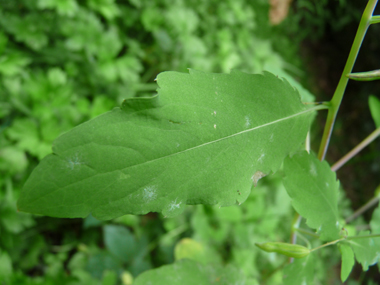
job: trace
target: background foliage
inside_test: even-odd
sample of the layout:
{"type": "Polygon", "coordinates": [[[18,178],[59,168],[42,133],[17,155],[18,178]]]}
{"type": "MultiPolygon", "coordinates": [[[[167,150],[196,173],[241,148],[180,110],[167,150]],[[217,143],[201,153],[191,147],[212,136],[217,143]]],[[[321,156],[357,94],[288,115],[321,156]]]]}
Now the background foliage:
{"type": "MultiPolygon", "coordinates": [[[[98,221],[90,216],[85,219],[56,219],[29,215],[16,212],[16,201],[23,183],[40,159],[51,152],[51,143],[56,137],[77,125],[119,105],[125,97],[151,95],[157,87],[153,80],[159,72],[166,70],[186,71],[188,67],[205,71],[226,72],[233,68],[252,73],[268,70],[286,78],[300,90],[304,101],[311,101],[313,96],[288,74],[303,82],[305,77],[301,61],[297,54],[299,42],[311,34],[319,36],[333,16],[327,12],[327,1],[296,1],[295,5],[297,18],[285,20],[286,26],[272,27],[268,23],[269,3],[263,0],[200,1],[139,0],[121,1],[108,0],[66,1],[59,0],[17,1],[0,0],[0,274],[0,284],[81,284],[132,284],[132,280],[145,270],[172,263],[176,259],[187,257],[205,264],[214,263],[222,267],[228,265],[228,273],[252,284],[281,284],[286,258],[260,252],[253,243],[269,240],[288,241],[293,214],[289,199],[279,178],[274,177],[258,186],[243,205],[219,209],[208,206],[189,206],[181,216],[169,219],[153,213],[142,216],[124,216],[106,223],[98,221]]],[[[315,284],[335,284],[339,278],[339,255],[328,248],[314,262],[315,284]]],[[[361,11],[343,1],[339,1],[341,9],[353,11],[338,19],[342,27],[360,15],[361,11]]],[[[350,213],[349,203],[345,199],[340,204],[345,217],[350,213]]],[[[349,284],[364,284],[349,280],[349,284]]]]}

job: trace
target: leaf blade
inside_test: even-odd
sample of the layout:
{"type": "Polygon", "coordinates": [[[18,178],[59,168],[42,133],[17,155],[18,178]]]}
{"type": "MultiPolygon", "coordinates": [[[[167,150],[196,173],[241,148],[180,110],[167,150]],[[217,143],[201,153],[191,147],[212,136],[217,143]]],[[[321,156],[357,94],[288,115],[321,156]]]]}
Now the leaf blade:
{"type": "Polygon", "coordinates": [[[369,95],[369,105],[371,114],[377,128],[379,128],[380,126],[380,100],[376,97],[371,95],[370,97],[369,95]]]}
{"type": "Polygon", "coordinates": [[[312,284],[314,283],[315,259],[314,254],[311,254],[301,259],[295,259],[292,263],[287,265],[284,269],[284,285],[293,285],[312,284]]]}
{"type": "Polygon", "coordinates": [[[292,204],[298,213],[305,218],[308,226],[315,229],[320,229],[321,233],[320,239],[325,240],[333,240],[339,238],[337,199],[338,193],[339,183],[336,179],[336,174],[332,171],[326,161],[321,162],[312,154],[309,155],[306,150],[291,157],[286,158],[284,162],[284,173],[285,171],[284,185],[289,195],[292,199],[292,204]]]}
{"type": "Polygon", "coordinates": [[[144,214],[151,211],[162,212],[167,216],[174,215],[182,211],[185,204],[217,204],[224,206],[244,202],[253,184],[252,176],[259,171],[265,174],[277,171],[285,156],[296,151],[306,136],[312,111],[301,103],[297,92],[287,83],[268,73],[261,75],[252,75],[236,72],[229,74],[210,74],[191,70],[189,74],[165,72],[158,76],[157,81],[160,87],[158,96],[126,100],[121,109],[117,108],[73,129],[55,141],[53,149],[54,154],[46,157],[34,171],[25,186],[18,204],[19,210],[61,217],[84,217],[91,213],[99,219],[108,219],[127,214],[144,214]]]}
{"type": "Polygon", "coordinates": [[[354,265],[355,264],[354,253],[350,246],[345,244],[339,244],[339,248],[341,253],[342,258],[341,271],[341,281],[344,282],[346,281],[348,277],[351,272],[354,265]]]}
{"type": "MultiPolygon", "coordinates": [[[[369,267],[377,263],[380,257],[380,238],[359,238],[357,239],[348,240],[353,250],[356,259],[362,266],[363,271],[367,271],[369,267]]],[[[368,235],[370,231],[363,231],[359,233],[359,237],[360,236],[368,235]]]]}

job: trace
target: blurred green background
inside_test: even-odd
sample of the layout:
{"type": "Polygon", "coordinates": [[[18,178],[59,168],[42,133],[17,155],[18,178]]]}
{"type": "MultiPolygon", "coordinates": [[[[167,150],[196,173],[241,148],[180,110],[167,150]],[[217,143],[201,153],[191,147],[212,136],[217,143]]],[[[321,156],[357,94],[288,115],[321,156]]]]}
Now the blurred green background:
{"type": "MultiPolygon", "coordinates": [[[[289,240],[293,210],[277,176],[256,189],[242,206],[219,209],[207,206],[188,207],[183,215],[169,220],[155,213],[142,216],[124,216],[108,222],[100,222],[90,216],[86,219],[58,219],[35,216],[17,212],[16,202],[24,182],[37,163],[51,151],[52,142],[61,134],[82,123],[117,106],[126,98],[136,96],[151,96],[157,87],[154,80],[158,73],[167,70],[186,72],[188,68],[212,72],[229,72],[233,67],[252,74],[267,70],[287,79],[298,89],[304,101],[329,100],[338,81],[366,1],[326,0],[271,1],[265,0],[50,0],[0,0],[0,284],[131,284],[134,277],[146,270],[174,262],[174,245],[184,237],[191,237],[206,252],[210,262],[234,265],[259,284],[281,284],[284,258],[258,252],[253,243],[269,240],[289,240]]],[[[379,83],[354,84],[350,88],[335,131],[328,160],[336,161],[375,128],[368,111],[367,98],[370,94],[379,96],[379,83]]],[[[338,173],[355,209],[370,198],[378,183],[375,178],[380,168],[379,143],[373,143],[365,153],[354,160],[346,169],[338,173]]],[[[365,39],[356,72],[380,68],[380,51],[379,27],[374,26],[365,39]]],[[[316,277],[324,284],[339,284],[339,255],[328,248],[316,265],[316,277]]],[[[369,274],[354,272],[348,284],[373,284],[379,276],[376,269],[371,269],[369,274]]],[[[313,140],[315,151],[323,124],[323,119],[317,119],[313,140]]],[[[346,215],[351,212],[350,201],[342,198],[342,210],[346,215]]]]}

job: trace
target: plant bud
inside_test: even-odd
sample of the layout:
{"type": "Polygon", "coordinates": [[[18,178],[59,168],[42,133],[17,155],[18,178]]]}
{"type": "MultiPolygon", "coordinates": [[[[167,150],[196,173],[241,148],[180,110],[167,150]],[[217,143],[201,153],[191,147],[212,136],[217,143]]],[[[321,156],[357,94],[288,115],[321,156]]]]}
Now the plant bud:
{"type": "Polygon", "coordinates": [[[267,242],[265,243],[258,244],[254,244],[263,250],[269,252],[274,252],[282,254],[290,257],[297,258],[302,258],[306,256],[310,253],[310,249],[300,245],[286,243],[278,242],[267,242]]]}
{"type": "Polygon", "coordinates": [[[352,73],[348,74],[347,77],[353,80],[362,81],[368,81],[379,80],[380,78],[380,68],[379,70],[375,70],[366,72],[352,73]]]}

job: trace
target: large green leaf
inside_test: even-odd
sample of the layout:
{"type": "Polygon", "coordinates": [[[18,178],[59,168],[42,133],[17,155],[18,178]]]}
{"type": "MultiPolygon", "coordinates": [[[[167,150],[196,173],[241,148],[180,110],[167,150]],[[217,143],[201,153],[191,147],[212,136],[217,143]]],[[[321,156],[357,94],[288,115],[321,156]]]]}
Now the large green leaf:
{"type": "Polygon", "coordinates": [[[339,220],[337,204],[339,183],[336,179],[336,174],[332,172],[327,162],[318,160],[313,154],[308,154],[306,150],[291,157],[286,158],[284,162],[284,173],[285,171],[284,185],[289,195],[292,199],[292,205],[299,214],[305,218],[308,226],[319,231],[321,235],[320,238],[323,240],[333,240],[339,238],[339,220]]]}
{"type": "Polygon", "coordinates": [[[224,206],[243,202],[248,196],[252,186],[263,176],[277,170],[286,156],[297,150],[305,139],[313,109],[307,108],[301,103],[298,92],[286,82],[269,73],[252,75],[234,71],[229,74],[211,74],[190,70],[190,74],[174,72],[165,72],[157,75],[158,95],[150,98],[134,98],[125,100],[121,108],[117,108],[77,127],[60,137],[54,142],[53,153],[44,158],[28,179],[18,202],[18,210],[59,217],[84,217],[91,213],[98,219],[108,219],[127,214],[144,214],[151,211],[161,212],[168,217],[181,212],[186,204],[217,204],[224,206]]]}

